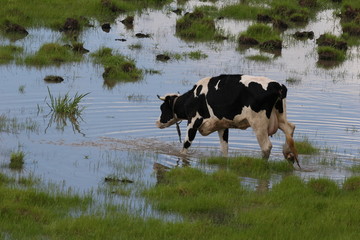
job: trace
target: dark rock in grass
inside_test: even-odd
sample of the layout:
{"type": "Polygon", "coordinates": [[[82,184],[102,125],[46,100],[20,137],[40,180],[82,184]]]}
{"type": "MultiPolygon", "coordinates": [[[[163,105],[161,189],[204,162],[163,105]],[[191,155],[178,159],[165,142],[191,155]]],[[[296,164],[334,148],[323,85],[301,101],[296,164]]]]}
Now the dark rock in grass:
{"type": "Polygon", "coordinates": [[[105,182],[110,182],[114,183],[118,182],[125,183],[133,183],[134,181],[124,178],[125,179],[120,179],[112,177],[105,177],[105,182]]]}
{"type": "Polygon", "coordinates": [[[260,44],[260,48],[270,50],[281,50],[282,48],[282,41],[280,40],[267,40],[269,41],[264,41],[264,42],[260,44]]]}
{"type": "Polygon", "coordinates": [[[61,76],[49,75],[45,77],[44,80],[45,82],[50,83],[60,83],[64,81],[64,80],[61,76]]]}
{"type": "Polygon", "coordinates": [[[101,0],[101,5],[105,8],[109,9],[111,12],[116,13],[124,12],[124,10],[119,7],[111,0],[101,0]]]}
{"type": "Polygon", "coordinates": [[[216,35],[215,34],[214,39],[218,41],[228,40],[229,38],[229,37],[222,35],[216,35]]]}
{"type": "Polygon", "coordinates": [[[9,21],[5,21],[4,26],[5,32],[8,33],[13,33],[25,35],[28,35],[28,31],[22,26],[18,24],[12,23],[9,21]]]}
{"type": "Polygon", "coordinates": [[[300,13],[295,13],[290,16],[290,20],[295,23],[304,23],[308,21],[308,16],[305,15],[300,13]]]}
{"type": "Polygon", "coordinates": [[[171,11],[178,15],[181,15],[182,13],[182,9],[178,8],[171,11]]]}
{"type": "Polygon", "coordinates": [[[118,38],[120,39],[115,39],[115,41],[118,41],[123,42],[127,41],[127,40],[123,38],[118,38]]]}
{"type": "Polygon", "coordinates": [[[104,79],[108,79],[112,74],[115,70],[114,71],[114,67],[105,67],[104,72],[102,75],[104,79]]]}
{"type": "Polygon", "coordinates": [[[105,23],[101,25],[102,30],[107,33],[109,33],[111,29],[111,27],[109,23],[105,23]]]}
{"type": "Polygon", "coordinates": [[[197,9],[198,10],[193,11],[195,12],[189,13],[190,12],[185,13],[184,17],[185,16],[188,16],[189,18],[194,20],[196,19],[200,19],[204,18],[205,15],[204,14],[202,11],[197,9]]]}
{"type": "Polygon", "coordinates": [[[80,29],[80,25],[78,20],[73,18],[67,18],[64,24],[60,29],[60,31],[69,32],[75,31],[79,31],[80,29]]]}
{"type": "Polygon", "coordinates": [[[152,36],[149,34],[138,33],[134,35],[138,38],[149,38],[152,36]]]}
{"type": "Polygon", "coordinates": [[[352,21],[358,17],[360,16],[360,8],[351,8],[353,7],[349,5],[347,6],[346,6],[344,11],[341,14],[341,18],[346,21],[352,21]]]}
{"type": "Polygon", "coordinates": [[[255,46],[253,45],[258,45],[259,43],[256,39],[249,37],[244,36],[240,36],[239,39],[239,44],[246,45],[255,46]]]}
{"type": "Polygon", "coordinates": [[[258,14],[257,17],[257,21],[265,23],[270,23],[272,21],[272,17],[268,15],[264,14],[258,14]]]}
{"type": "Polygon", "coordinates": [[[345,41],[337,40],[336,39],[327,37],[326,34],[322,34],[317,40],[316,38],[316,44],[317,42],[318,46],[329,46],[335,48],[339,50],[343,50],[346,51],[348,47],[346,42],[345,41]]]}
{"type": "Polygon", "coordinates": [[[273,27],[283,31],[287,29],[288,29],[288,25],[285,21],[278,19],[273,19],[272,21],[273,27]]]}
{"type": "Polygon", "coordinates": [[[321,50],[323,51],[318,51],[319,60],[327,60],[325,61],[333,60],[337,60],[339,57],[338,53],[336,51],[328,50],[321,50]]]}
{"type": "MultiPolygon", "coordinates": [[[[352,36],[360,36],[360,25],[358,24],[351,24],[345,25],[344,23],[343,29],[342,27],[344,33],[347,33],[352,36]]],[[[360,18],[359,16],[359,20],[360,22],[360,18]]]]}
{"type": "Polygon", "coordinates": [[[120,21],[120,22],[124,24],[126,28],[130,29],[133,28],[134,20],[134,16],[127,16],[126,18],[120,21]]]}
{"type": "Polygon", "coordinates": [[[297,31],[293,36],[298,39],[313,39],[314,37],[314,32],[312,31],[301,31],[303,32],[297,31]]]}
{"type": "Polygon", "coordinates": [[[317,0],[299,0],[299,5],[303,7],[316,7],[317,5],[317,0]]]}
{"type": "Polygon", "coordinates": [[[133,63],[129,62],[127,62],[123,64],[122,65],[121,67],[124,72],[128,73],[133,71],[137,68],[136,67],[133,63]]]}
{"type": "Polygon", "coordinates": [[[88,53],[89,51],[89,50],[84,48],[83,45],[83,43],[73,43],[72,50],[77,53],[82,53],[80,54],[88,53]]]}
{"type": "Polygon", "coordinates": [[[159,61],[166,61],[170,60],[170,57],[167,55],[164,54],[160,54],[156,56],[156,60],[159,61]]]}

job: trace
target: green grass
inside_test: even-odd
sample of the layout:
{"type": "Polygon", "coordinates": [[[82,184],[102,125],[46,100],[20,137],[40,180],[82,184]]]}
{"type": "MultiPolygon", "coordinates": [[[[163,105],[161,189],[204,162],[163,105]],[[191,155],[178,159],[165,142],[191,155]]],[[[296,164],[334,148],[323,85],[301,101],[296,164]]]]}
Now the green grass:
{"type": "Polygon", "coordinates": [[[184,56],[189,58],[193,60],[198,60],[205,59],[209,56],[208,55],[199,50],[195,51],[193,51],[188,53],[184,53],[184,56]]]}
{"type": "Polygon", "coordinates": [[[81,61],[82,59],[82,55],[78,54],[73,51],[69,47],[61,45],[58,43],[47,43],[43,45],[42,45],[38,51],[33,55],[27,56],[24,60],[25,65],[41,67],[45,66],[56,65],[58,66],[64,63],[77,62],[81,61]]]}
{"type": "Polygon", "coordinates": [[[271,27],[265,24],[261,23],[256,23],[249,26],[246,31],[240,33],[238,40],[240,46],[259,46],[261,49],[271,51],[277,50],[281,50],[282,46],[282,40],[279,33],[271,28],[271,27]]]}
{"type": "Polygon", "coordinates": [[[253,55],[249,56],[245,56],[247,57],[245,58],[253,61],[262,62],[270,62],[272,58],[269,57],[264,55],[253,55]]]}
{"type": "Polygon", "coordinates": [[[241,36],[244,36],[253,38],[257,40],[257,41],[261,43],[270,40],[281,40],[280,35],[269,26],[265,24],[258,23],[256,24],[250,25],[245,32],[241,33],[240,37],[241,36]]]}
{"type": "Polygon", "coordinates": [[[288,162],[284,161],[267,161],[263,159],[243,156],[239,157],[231,158],[217,157],[213,157],[206,159],[202,159],[201,161],[206,164],[219,166],[222,169],[227,169],[233,171],[239,175],[258,178],[266,178],[275,172],[280,173],[287,173],[293,171],[293,167],[288,162]]]}
{"type": "Polygon", "coordinates": [[[112,49],[105,47],[103,47],[91,54],[91,56],[95,62],[104,66],[104,70],[103,77],[106,83],[109,87],[113,87],[117,82],[130,82],[139,80],[143,78],[143,71],[137,68],[135,61],[122,55],[117,53],[113,53],[112,49]]]}
{"type": "Polygon", "coordinates": [[[190,41],[209,41],[213,40],[220,39],[221,34],[217,30],[213,18],[209,16],[206,12],[198,8],[197,8],[191,13],[187,14],[180,18],[176,22],[176,35],[185,40],[190,41]]]}
{"type": "Polygon", "coordinates": [[[360,234],[357,224],[360,220],[360,210],[355,208],[360,191],[359,178],[346,180],[342,189],[333,181],[329,179],[312,179],[307,183],[295,176],[286,177],[269,191],[261,192],[255,192],[243,189],[238,183],[239,179],[230,172],[221,171],[210,174],[206,174],[198,170],[186,168],[172,170],[166,174],[166,179],[163,184],[159,184],[146,192],[146,196],[152,201],[159,210],[163,211],[180,213],[185,218],[185,222],[191,222],[195,225],[201,223],[207,224],[200,239],[305,239],[351,239],[360,234]]]}
{"type": "Polygon", "coordinates": [[[10,161],[9,168],[13,170],[20,170],[22,169],[25,162],[24,163],[24,159],[25,155],[24,152],[19,150],[20,151],[12,152],[10,156],[10,161]]]}
{"type": "Polygon", "coordinates": [[[304,138],[303,140],[295,141],[295,146],[299,154],[307,154],[307,155],[319,153],[320,150],[311,143],[308,138],[304,138]]]}
{"type": "Polygon", "coordinates": [[[171,1],[165,0],[136,0],[132,1],[124,0],[80,0],[76,1],[66,0],[53,0],[49,1],[39,0],[34,0],[30,1],[26,0],[19,0],[15,1],[9,0],[5,0],[1,2],[0,15],[0,31],[2,24],[5,20],[22,25],[25,27],[45,27],[57,30],[63,25],[66,19],[70,17],[79,20],[82,28],[88,26],[90,21],[84,19],[94,19],[100,22],[111,22],[115,20],[119,13],[126,12],[132,12],[149,7],[158,8],[171,1]]]}
{"type": "MultiPolygon", "coordinates": [[[[360,177],[348,177],[341,186],[330,179],[322,178],[305,181],[295,176],[284,177],[270,189],[258,191],[249,190],[241,186],[239,177],[234,171],[220,170],[210,173],[188,167],[179,167],[166,172],[162,183],[150,187],[142,192],[148,203],[161,212],[181,215],[182,221],[168,221],[162,218],[156,219],[149,217],[144,218],[117,206],[100,204],[90,195],[80,196],[69,191],[59,191],[53,188],[34,189],[41,183],[29,180],[10,178],[0,172],[0,238],[14,239],[112,239],[120,237],[124,239],[197,239],[201,240],[216,239],[343,239],[356,239],[359,235],[360,209],[356,207],[360,196],[360,177]]],[[[130,193],[124,186],[112,185],[109,190],[118,198],[128,198],[130,193]]]]}
{"type": "Polygon", "coordinates": [[[259,6],[254,6],[241,2],[241,3],[233,5],[229,5],[225,6],[219,10],[219,16],[220,16],[233,19],[242,20],[255,20],[258,14],[263,14],[264,12],[264,8],[259,6]]]}
{"type": "Polygon", "coordinates": [[[0,65],[3,64],[7,64],[14,60],[17,55],[23,51],[23,49],[24,48],[13,45],[7,45],[5,46],[1,45],[0,48],[0,65]]]}

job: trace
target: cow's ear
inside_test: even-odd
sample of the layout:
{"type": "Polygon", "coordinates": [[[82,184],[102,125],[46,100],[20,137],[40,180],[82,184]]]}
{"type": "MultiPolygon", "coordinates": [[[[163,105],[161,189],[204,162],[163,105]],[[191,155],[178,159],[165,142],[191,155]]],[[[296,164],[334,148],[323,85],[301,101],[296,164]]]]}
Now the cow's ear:
{"type": "Polygon", "coordinates": [[[162,97],[158,95],[157,96],[160,100],[165,101],[165,97],[162,97]]]}

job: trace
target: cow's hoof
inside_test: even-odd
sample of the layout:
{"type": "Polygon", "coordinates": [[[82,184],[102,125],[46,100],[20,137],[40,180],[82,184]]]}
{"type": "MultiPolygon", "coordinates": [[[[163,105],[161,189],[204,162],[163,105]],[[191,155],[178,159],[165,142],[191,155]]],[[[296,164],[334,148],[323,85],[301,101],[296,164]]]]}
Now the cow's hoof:
{"type": "Polygon", "coordinates": [[[285,157],[287,161],[291,163],[292,164],[296,163],[295,162],[295,157],[292,153],[288,153],[290,154],[286,154],[288,155],[285,157]]]}

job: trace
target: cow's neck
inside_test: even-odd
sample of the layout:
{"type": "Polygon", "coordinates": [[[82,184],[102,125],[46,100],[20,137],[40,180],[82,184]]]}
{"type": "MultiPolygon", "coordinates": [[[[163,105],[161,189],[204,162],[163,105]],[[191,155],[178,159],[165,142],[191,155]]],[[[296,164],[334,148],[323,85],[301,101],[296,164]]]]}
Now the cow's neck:
{"type": "Polygon", "coordinates": [[[174,99],[173,106],[173,110],[174,116],[175,114],[177,118],[183,120],[188,119],[188,117],[186,113],[185,107],[185,103],[188,98],[188,93],[186,93],[174,99]]]}

